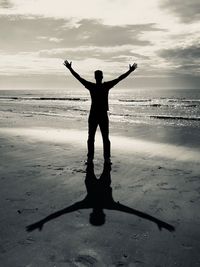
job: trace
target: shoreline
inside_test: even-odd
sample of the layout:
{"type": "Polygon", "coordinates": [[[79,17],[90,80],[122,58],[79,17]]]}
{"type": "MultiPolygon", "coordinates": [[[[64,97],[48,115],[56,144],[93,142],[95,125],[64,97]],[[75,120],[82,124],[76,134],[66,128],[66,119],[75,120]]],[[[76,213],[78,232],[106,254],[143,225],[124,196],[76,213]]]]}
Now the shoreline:
{"type": "MultiPolygon", "coordinates": [[[[197,149],[193,149],[182,146],[175,145],[164,143],[158,143],[149,141],[145,141],[141,139],[132,138],[115,134],[116,135],[110,135],[112,150],[117,153],[122,153],[124,149],[124,154],[128,153],[129,155],[132,154],[146,155],[148,157],[159,157],[173,160],[200,163],[200,153],[197,149]]],[[[80,146],[86,149],[87,137],[87,131],[74,129],[64,129],[60,128],[55,129],[52,127],[43,127],[21,128],[4,128],[0,127],[0,133],[5,135],[16,136],[20,136],[32,140],[40,142],[47,142],[61,144],[75,144],[80,146]]],[[[102,145],[101,135],[99,131],[96,134],[95,146],[98,150],[101,149],[102,145]]]]}

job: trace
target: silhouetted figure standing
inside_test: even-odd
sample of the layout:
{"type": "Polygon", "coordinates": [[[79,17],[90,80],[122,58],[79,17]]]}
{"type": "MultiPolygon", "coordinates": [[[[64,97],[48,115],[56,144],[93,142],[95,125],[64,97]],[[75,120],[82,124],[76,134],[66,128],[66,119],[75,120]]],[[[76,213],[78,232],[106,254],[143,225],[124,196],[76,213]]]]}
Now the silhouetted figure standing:
{"type": "Polygon", "coordinates": [[[95,136],[96,130],[99,125],[103,140],[104,159],[106,163],[111,163],[110,158],[110,151],[109,128],[109,121],[107,112],[109,111],[108,98],[109,90],[126,77],[137,68],[137,64],[129,65],[129,70],[120,76],[116,79],[106,82],[102,82],[103,78],[103,72],[100,70],[95,70],[94,75],[96,83],[90,82],[82,78],[78,73],[73,70],[71,61],[70,63],[65,59],[64,64],[70,71],[75,78],[80,82],[89,90],[91,97],[91,107],[88,122],[88,142],[87,140],[88,146],[87,163],[92,163],[94,156],[94,148],[95,136]]]}

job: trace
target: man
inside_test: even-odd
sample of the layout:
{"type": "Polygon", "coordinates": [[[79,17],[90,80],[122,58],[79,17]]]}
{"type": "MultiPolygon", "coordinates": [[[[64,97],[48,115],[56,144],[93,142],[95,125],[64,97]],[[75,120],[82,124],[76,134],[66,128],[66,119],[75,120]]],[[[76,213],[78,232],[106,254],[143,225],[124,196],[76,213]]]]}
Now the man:
{"type": "Polygon", "coordinates": [[[100,70],[95,70],[94,75],[96,82],[95,84],[84,79],[77,73],[73,70],[71,61],[70,63],[65,59],[64,64],[70,71],[73,76],[89,90],[91,97],[91,107],[88,122],[88,139],[87,143],[88,145],[87,164],[93,163],[94,153],[94,146],[95,136],[96,130],[99,125],[103,140],[103,147],[104,159],[105,163],[111,164],[110,155],[110,151],[109,128],[109,121],[107,113],[109,109],[108,102],[108,98],[109,90],[126,77],[137,68],[137,64],[129,65],[129,70],[120,76],[116,79],[106,82],[102,82],[103,78],[103,72],[100,70]]]}

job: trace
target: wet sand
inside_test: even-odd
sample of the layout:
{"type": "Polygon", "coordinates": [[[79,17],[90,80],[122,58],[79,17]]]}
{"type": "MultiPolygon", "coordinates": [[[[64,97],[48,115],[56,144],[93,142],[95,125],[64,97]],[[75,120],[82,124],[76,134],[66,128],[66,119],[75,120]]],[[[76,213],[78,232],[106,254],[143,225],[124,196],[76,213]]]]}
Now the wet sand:
{"type": "MultiPolygon", "coordinates": [[[[200,266],[200,252],[199,207],[200,202],[199,163],[200,159],[198,151],[169,144],[160,144],[127,137],[119,131],[111,135],[113,162],[111,173],[113,199],[122,204],[155,217],[175,227],[175,231],[171,232],[163,228],[161,232],[156,223],[125,212],[110,210],[105,210],[106,218],[105,224],[101,226],[92,226],[89,221],[90,209],[79,210],[66,214],[46,223],[41,231],[36,230],[31,232],[25,231],[27,226],[86,197],[86,190],[84,182],[86,174],[86,167],[84,163],[86,152],[86,140],[87,135],[85,122],[79,121],[65,120],[65,129],[62,122],[41,117],[34,121],[34,118],[19,118],[13,117],[1,121],[0,136],[1,155],[0,184],[1,191],[0,198],[1,205],[0,210],[1,217],[0,224],[0,259],[1,265],[6,267],[33,266],[126,266],[153,266],[157,267],[170,266],[200,266]]],[[[97,137],[96,155],[94,163],[95,174],[99,178],[103,170],[101,139],[97,137]]]]}

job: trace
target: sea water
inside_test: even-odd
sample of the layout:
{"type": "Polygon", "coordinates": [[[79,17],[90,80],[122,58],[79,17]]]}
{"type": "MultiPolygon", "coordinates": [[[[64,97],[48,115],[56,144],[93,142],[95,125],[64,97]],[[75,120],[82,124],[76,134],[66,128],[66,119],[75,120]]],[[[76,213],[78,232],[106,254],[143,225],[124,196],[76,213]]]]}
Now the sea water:
{"type": "MultiPolygon", "coordinates": [[[[139,89],[124,89],[114,88],[110,90],[109,101],[109,105],[110,121],[122,124],[128,123],[130,127],[137,129],[134,132],[135,137],[140,137],[144,139],[152,139],[153,141],[173,143],[178,144],[200,148],[200,89],[139,89]]],[[[90,107],[90,96],[88,90],[84,89],[32,90],[0,90],[1,117],[6,112],[12,112],[35,116],[39,115],[78,118],[87,117],[90,107]]]]}

